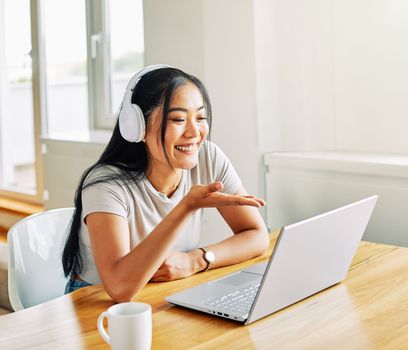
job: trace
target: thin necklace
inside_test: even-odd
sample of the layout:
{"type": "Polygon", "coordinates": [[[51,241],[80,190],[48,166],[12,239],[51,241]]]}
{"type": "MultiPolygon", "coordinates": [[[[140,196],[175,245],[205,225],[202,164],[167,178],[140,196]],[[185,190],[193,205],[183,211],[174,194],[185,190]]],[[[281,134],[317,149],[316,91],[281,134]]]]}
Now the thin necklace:
{"type": "MultiPolygon", "coordinates": [[[[173,184],[171,187],[164,191],[165,190],[159,190],[155,189],[159,192],[167,196],[171,193],[173,192],[173,194],[178,187],[181,181],[183,174],[182,172],[181,175],[177,182],[178,183],[173,184]]],[[[149,179],[149,181],[153,187],[154,189],[155,187],[149,179]]]]}

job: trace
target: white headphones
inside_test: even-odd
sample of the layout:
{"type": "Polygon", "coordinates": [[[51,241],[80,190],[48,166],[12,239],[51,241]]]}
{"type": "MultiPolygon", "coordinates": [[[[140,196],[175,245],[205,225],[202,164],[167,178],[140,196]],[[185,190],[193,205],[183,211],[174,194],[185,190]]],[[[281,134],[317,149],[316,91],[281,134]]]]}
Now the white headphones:
{"type": "Polygon", "coordinates": [[[163,68],[172,68],[171,66],[159,64],[145,67],[140,70],[132,77],[127,85],[125,93],[119,111],[119,129],[121,134],[124,139],[130,142],[139,142],[143,140],[145,136],[145,121],[143,113],[139,106],[131,102],[133,91],[143,75],[155,70],[163,68]]]}

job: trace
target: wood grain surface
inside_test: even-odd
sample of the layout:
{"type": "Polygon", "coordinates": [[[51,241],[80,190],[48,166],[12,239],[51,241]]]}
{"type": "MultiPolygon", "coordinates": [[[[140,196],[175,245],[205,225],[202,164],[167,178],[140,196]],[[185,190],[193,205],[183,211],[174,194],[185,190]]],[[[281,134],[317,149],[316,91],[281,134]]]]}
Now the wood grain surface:
{"type": "MultiPolygon", "coordinates": [[[[228,320],[170,305],[163,299],[169,294],[224,275],[265,259],[270,255],[276,239],[276,233],[270,235],[272,244],[266,255],[247,262],[202,273],[183,280],[161,283],[150,283],[133,299],[151,304],[153,309],[153,349],[377,349],[408,349],[408,248],[361,242],[345,281],[247,326],[228,320]]],[[[0,317],[0,349],[109,349],[97,332],[96,321],[99,314],[113,304],[102,287],[98,285],[85,288],[73,293],[31,308],[0,317]]]]}

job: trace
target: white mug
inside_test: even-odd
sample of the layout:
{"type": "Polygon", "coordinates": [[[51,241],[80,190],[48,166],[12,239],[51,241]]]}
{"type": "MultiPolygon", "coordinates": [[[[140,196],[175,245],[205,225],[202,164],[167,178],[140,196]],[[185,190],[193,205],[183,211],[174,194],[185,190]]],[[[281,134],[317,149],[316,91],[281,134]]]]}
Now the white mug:
{"type": "Polygon", "coordinates": [[[152,341],[152,313],[151,306],[148,304],[137,302],[127,302],[114,305],[107,309],[107,311],[101,313],[97,322],[98,330],[103,339],[109,344],[113,350],[150,350],[152,341]],[[106,316],[108,320],[108,336],[103,325],[103,320],[106,316]]]}

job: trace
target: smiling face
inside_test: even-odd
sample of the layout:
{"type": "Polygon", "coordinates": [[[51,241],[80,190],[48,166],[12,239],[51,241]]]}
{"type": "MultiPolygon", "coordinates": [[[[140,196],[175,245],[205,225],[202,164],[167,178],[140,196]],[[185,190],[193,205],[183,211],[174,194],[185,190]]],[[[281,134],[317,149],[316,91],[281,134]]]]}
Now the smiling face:
{"type": "Polygon", "coordinates": [[[162,106],[156,108],[152,111],[146,134],[145,141],[148,150],[149,158],[149,171],[155,171],[160,169],[162,171],[173,171],[173,169],[191,169],[197,164],[199,148],[206,137],[209,130],[206,113],[201,92],[193,83],[187,82],[176,89],[173,94],[169,106],[169,110],[165,134],[164,146],[168,157],[168,162],[164,153],[161,141],[162,106]]]}

